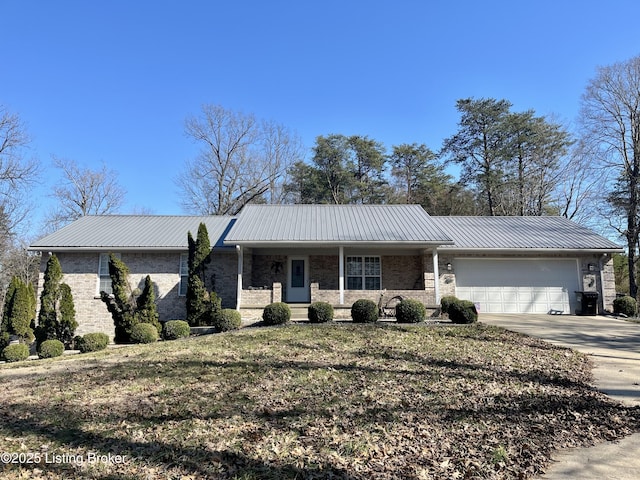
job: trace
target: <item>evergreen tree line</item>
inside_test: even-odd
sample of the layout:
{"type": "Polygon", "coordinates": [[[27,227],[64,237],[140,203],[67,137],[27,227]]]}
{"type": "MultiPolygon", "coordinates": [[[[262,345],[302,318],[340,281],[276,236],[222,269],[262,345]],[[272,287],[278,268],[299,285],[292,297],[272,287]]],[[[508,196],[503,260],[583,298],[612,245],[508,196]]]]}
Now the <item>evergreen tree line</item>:
{"type": "Polygon", "coordinates": [[[485,99],[464,99],[457,102],[460,119],[457,133],[445,141],[437,154],[424,144],[405,144],[394,146],[388,154],[383,144],[365,136],[335,134],[317,137],[310,163],[298,161],[289,168],[284,188],[286,201],[294,203],[376,204],[387,203],[418,203],[432,215],[536,215],[565,213],[559,192],[569,173],[568,152],[573,142],[569,133],[559,124],[535,115],[535,111],[513,112],[511,103],[505,100],[485,99]],[[447,166],[458,165],[461,175],[457,180],[447,172],[447,166]]]}

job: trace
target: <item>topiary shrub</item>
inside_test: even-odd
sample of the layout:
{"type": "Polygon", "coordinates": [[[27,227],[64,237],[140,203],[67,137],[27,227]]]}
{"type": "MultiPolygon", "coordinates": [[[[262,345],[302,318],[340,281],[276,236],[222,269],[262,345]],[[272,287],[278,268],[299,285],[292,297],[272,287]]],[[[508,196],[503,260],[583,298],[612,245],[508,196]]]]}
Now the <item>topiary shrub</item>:
{"type": "Polygon", "coordinates": [[[452,322],[458,324],[467,324],[476,322],[478,318],[477,311],[473,302],[466,300],[457,300],[449,305],[448,312],[449,317],[452,322]]]}
{"type": "Polygon", "coordinates": [[[109,336],[101,332],[97,332],[95,333],[89,333],[77,338],[76,344],[76,348],[82,353],[86,353],[90,352],[99,351],[105,349],[109,343],[109,336]]]}
{"type": "Polygon", "coordinates": [[[637,310],[637,302],[632,296],[624,295],[626,296],[617,297],[613,302],[613,308],[615,314],[622,314],[628,317],[632,317],[636,316],[637,310]]]}
{"type": "Polygon", "coordinates": [[[158,332],[156,328],[153,324],[147,323],[139,323],[134,325],[131,329],[131,340],[135,343],[144,343],[144,344],[156,342],[159,338],[158,332]]]}
{"type": "Polygon", "coordinates": [[[137,306],[135,315],[138,323],[147,323],[153,325],[157,330],[159,335],[162,331],[162,326],[159,321],[159,315],[157,310],[155,292],[153,284],[149,275],[147,275],[145,279],[144,287],[142,292],[136,300],[136,306],[137,306]]]}
{"type": "Polygon", "coordinates": [[[50,339],[41,343],[38,348],[38,356],[41,358],[50,358],[57,357],[62,355],[64,350],[64,344],[60,341],[56,339],[50,339]]]}
{"type": "Polygon", "coordinates": [[[263,311],[262,318],[266,325],[280,325],[285,324],[290,321],[291,316],[291,312],[289,307],[286,303],[280,302],[276,302],[266,306],[263,311]]]}
{"type": "Polygon", "coordinates": [[[354,323],[373,323],[377,322],[379,315],[378,307],[374,301],[367,299],[359,299],[352,305],[351,312],[351,316],[354,323]]]}
{"type": "Polygon", "coordinates": [[[31,327],[32,321],[35,315],[34,307],[35,299],[29,286],[17,277],[13,277],[7,291],[5,297],[2,320],[0,324],[0,334],[2,334],[2,343],[7,344],[10,336],[13,335],[20,337],[21,343],[32,343],[34,339],[34,333],[31,327]]]}
{"type": "Polygon", "coordinates": [[[412,299],[405,299],[396,305],[396,321],[402,323],[417,323],[425,321],[426,317],[426,308],[420,301],[412,299]]]}
{"type": "Polygon", "coordinates": [[[308,308],[308,318],[311,323],[325,323],[333,320],[334,311],[332,305],[326,302],[313,302],[308,308]]]}
{"type": "Polygon", "coordinates": [[[222,309],[218,315],[214,319],[214,325],[218,331],[222,332],[239,329],[242,323],[241,316],[240,312],[234,309],[222,309]]]}
{"type": "Polygon", "coordinates": [[[4,359],[8,362],[13,362],[22,361],[28,359],[29,355],[29,347],[25,344],[19,343],[17,344],[12,344],[5,347],[2,351],[2,355],[4,359]]]}
{"type": "Polygon", "coordinates": [[[190,336],[190,328],[189,324],[185,321],[181,320],[171,320],[164,323],[162,332],[162,336],[164,340],[175,340],[181,338],[186,338],[190,336]]]}
{"type": "Polygon", "coordinates": [[[441,306],[441,313],[444,314],[448,313],[449,307],[452,303],[459,301],[458,297],[452,296],[446,296],[442,297],[440,302],[441,306]]]}

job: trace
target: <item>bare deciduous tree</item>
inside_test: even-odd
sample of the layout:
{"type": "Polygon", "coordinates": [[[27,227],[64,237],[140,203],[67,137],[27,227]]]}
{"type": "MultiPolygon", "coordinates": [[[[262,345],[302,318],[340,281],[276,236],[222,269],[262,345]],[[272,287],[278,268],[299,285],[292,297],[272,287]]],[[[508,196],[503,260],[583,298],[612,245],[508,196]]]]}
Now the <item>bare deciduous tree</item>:
{"type": "Polygon", "coordinates": [[[201,214],[236,214],[247,202],[278,202],[281,197],[281,182],[289,166],[299,158],[301,150],[299,140],[284,127],[270,122],[257,120],[254,115],[238,113],[216,105],[203,105],[201,117],[188,117],[185,124],[185,133],[202,147],[201,153],[193,160],[187,163],[185,170],[180,174],[176,181],[182,192],[182,204],[186,211],[201,214]]]}
{"type": "Polygon", "coordinates": [[[583,95],[580,116],[583,142],[593,153],[590,157],[596,166],[604,167],[614,172],[614,184],[610,186],[609,202],[624,221],[624,226],[620,232],[626,238],[628,253],[630,294],[635,298],[639,292],[635,273],[640,227],[638,218],[640,211],[640,55],[627,61],[599,68],[596,75],[589,83],[583,95]]]}
{"type": "Polygon", "coordinates": [[[104,165],[98,171],[83,167],[73,160],[53,157],[53,165],[62,172],[62,178],[59,185],[55,186],[51,195],[58,203],[54,210],[47,219],[48,230],[56,229],[85,215],[100,215],[116,213],[124,201],[125,191],[118,183],[116,173],[110,170],[104,165]]]}
{"type": "Polygon", "coordinates": [[[604,233],[594,213],[600,209],[603,203],[604,193],[603,187],[607,184],[608,171],[601,169],[585,168],[591,157],[581,141],[574,147],[572,152],[563,164],[553,193],[556,212],[559,215],[596,230],[600,230],[604,233]]]}
{"type": "Polygon", "coordinates": [[[31,188],[38,178],[38,161],[26,158],[30,138],[24,125],[17,114],[12,113],[4,106],[0,104],[0,205],[2,225],[0,227],[4,233],[12,234],[19,223],[24,220],[29,210],[29,202],[25,201],[28,197],[31,188]]]}

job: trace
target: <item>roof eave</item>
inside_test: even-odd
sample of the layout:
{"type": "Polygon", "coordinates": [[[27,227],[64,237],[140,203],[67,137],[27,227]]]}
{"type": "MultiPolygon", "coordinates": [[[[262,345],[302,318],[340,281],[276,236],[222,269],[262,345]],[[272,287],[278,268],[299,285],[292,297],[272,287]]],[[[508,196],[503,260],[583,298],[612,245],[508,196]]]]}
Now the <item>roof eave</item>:
{"type": "Polygon", "coordinates": [[[567,254],[601,254],[624,253],[624,249],[620,248],[615,249],[613,248],[459,248],[455,247],[444,247],[441,253],[470,254],[476,254],[480,253],[487,254],[515,254],[532,253],[539,254],[543,253],[550,254],[556,254],[560,253],[567,254]]]}
{"type": "MultiPolygon", "coordinates": [[[[27,251],[42,252],[115,252],[121,251],[158,252],[164,251],[167,252],[184,252],[188,250],[188,245],[182,246],[31,246],[27,247],[27,251]]],[[[224,245],[216,245],[211,249],[217,251],[232,251],[234,246],[224,245]]]]}
{"type": "Polygon", "coordinates": [[[438,247],[444,245],[453,245],[452,241],[437,240],[435,241],[401,241],[399,240],[387,241],[292,241],[288,240],[278,241],[225,240],[225,245],[230,246],[238,245],[248,247],[315,247],[313,248],[330,246],[334,247],[343,246],[373,247],[392,246],[423,247],[438,247]]]}

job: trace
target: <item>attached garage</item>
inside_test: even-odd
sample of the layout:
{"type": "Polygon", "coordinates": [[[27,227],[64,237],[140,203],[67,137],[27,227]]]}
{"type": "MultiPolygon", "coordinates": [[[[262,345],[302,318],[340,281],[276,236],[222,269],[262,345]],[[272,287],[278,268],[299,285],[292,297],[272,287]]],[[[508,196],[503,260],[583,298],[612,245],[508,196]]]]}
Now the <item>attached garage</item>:
{"type": "Polygon", "coordinates": [[[456,276],[456,297],[467,299],[479,304],[480,312],[496,313],[575,313],[576,308],[575,291],[580,290],[579,285],[580,272],[578,259],[551,258],[521,259],[497,258],[458,258],[454,260],[456,276]]]}

